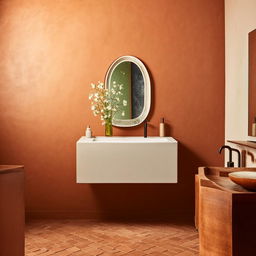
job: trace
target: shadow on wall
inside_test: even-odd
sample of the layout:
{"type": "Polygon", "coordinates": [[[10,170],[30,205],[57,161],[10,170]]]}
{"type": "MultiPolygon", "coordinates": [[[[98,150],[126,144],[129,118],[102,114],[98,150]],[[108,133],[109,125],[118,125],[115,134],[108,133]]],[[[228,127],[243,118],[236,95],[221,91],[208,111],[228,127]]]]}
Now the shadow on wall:
{"type": "Polygon", "coordinates": [[[100,216],[100,218],[105,219],[157,219],[185,219],[192,221],[194,217],[194,176],[197,172],[198,166],[203,166],[207,164],[200,158],[183,145],[179,143],[178,180],[178,184],[93,184],[89,185],[98,209],[100,216]],[[182,161],[179,159],[186,159],[182,161]]]}

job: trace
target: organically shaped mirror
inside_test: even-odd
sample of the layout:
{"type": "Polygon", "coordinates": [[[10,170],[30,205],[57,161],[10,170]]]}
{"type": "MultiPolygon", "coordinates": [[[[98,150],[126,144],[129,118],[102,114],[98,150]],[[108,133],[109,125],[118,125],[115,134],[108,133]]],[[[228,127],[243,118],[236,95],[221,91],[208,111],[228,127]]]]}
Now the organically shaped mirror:
{"type": "Polygon", "coordinates": [[[149,113],[151,101],[151,87],[149,75],[146,68],[142,62],[138,58],[131,56],[122,56],[113,62],[109,68],[106,75],[105,84],[110,93],[111,93],[115,90],[116,84],[123,85],[122,95],[120,97],[120,108],[118,112],[114,116],[112,121],[113,125],[121,127],[129,127],[138,125],[144,121],[149,113]],[[121,104],[124,102],[126,104],[121,104]]]}
{"type": "Polygon", "coordinates": [[[249,102],[248,111],[248,135],[251,136],[256,136],[256,29],[249,33],[249,87],[248,104],[249,102]]]}

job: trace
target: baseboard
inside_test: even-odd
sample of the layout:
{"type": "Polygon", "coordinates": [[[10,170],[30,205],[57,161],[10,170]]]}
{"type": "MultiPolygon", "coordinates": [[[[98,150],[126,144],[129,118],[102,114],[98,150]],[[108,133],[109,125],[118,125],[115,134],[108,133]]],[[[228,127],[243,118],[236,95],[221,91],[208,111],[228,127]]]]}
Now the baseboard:
{"type": "Polygon", "coordinates": [[[104,212],[98,213],[100,212],[78,211],[26,211],[26,220],[28,221],[34,219],[77,219],[100,220],[140,220],[147,221],[145,220],[162,221],[179,221],[194,222],[194,212],[188,211],[182,211],[160,212],[139,212],[134,213],[120,212],[104,212]]]}
{"type": "Polygon", "coordinates": [[[77,211],[30,211],[26,212],[26,219],[96,219],[100,218],[94,213],[96,212],[79,211],[75,212],[77,211]]]}

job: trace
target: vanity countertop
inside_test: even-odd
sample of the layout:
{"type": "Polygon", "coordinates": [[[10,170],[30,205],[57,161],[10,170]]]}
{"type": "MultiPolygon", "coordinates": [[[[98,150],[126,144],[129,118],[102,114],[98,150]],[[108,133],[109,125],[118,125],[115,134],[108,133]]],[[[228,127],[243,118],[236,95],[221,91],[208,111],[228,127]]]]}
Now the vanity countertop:
{"type": "Polygon", "coordinates": [[[0,165],[0,174],[2,174],[14,172],[18,172],[23,171],[24,166],[22,165],[0,165]]]}
{"type": "Polygon", "coordinates": [[[199,174],[198,174],[201,181],[201,186],[210,187],[221,190],[231,193],[243,193],[256,194],[256,192],[248,190],[230,180],[228,176],[229,173],[241,171],[251,171],[256,172],[256,168],[243,168],[245,167],[239,168],[238,168],[216,167],[199,167],[199,174]]]}
{"type": "Polygon", "coordinates": [[[256,149],[256,143],[251,141],[240,141],[228,140],[228,142],[242,146],[248,147],[251,148],[256,149]]]}
{"type": "Polygon", "coordinates": [[[103,136],[99,136],[92,138],[87,138],[84,136],[78,140],[78,143],[123,143],[177,143],[177,142],[174,138],[170,137],[160,137],[156,136],[148,137],[145,138],[141,136],[136,136],[132,137],[128,136],[113,136],[109,137],[103,136]]]}

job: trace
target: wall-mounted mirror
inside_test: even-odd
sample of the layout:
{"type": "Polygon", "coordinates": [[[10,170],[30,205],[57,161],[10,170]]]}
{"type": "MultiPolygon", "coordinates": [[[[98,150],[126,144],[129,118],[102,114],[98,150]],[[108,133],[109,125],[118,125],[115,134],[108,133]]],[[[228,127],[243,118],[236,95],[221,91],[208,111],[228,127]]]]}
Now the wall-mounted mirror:
{"type": "Polygon", "coordinates": [[[249,87],[248,104],[249,102],[248,109],[248,135],[251,136],[256,136],[256,29],[249,33],[249,80],[249,87]]]}
{"type": "Polygon", "coordinates": [[[115,90],[116,85],[122,85],[122,94],[120,97],[120,103],[125,102],[125,104],[120,104],[120,109],[116,112],[112,122],[114,126],[125,127],[129,127],[138,125],[144,121],[149,113],[151,101],[151,87],[149,75],[146,68],[142,62],[138,58],[131,56],[122,56],[113,62],[109,68],[106,75],[105,83],[106,87],[111,94],[112,89],[115,90]]]}

